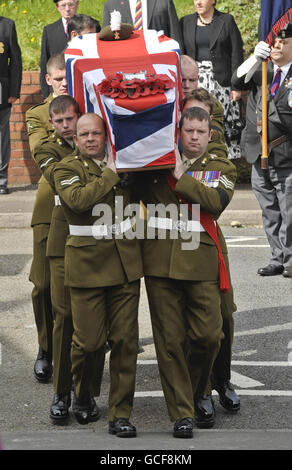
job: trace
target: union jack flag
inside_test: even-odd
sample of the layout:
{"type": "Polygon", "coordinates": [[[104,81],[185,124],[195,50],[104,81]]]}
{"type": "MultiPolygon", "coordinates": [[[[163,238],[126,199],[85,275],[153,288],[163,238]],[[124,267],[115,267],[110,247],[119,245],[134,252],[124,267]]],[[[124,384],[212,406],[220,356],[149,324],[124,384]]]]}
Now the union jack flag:
{"type": "Polygon", "coordinates": [[[134,31],[130,38],[125,40],[111,41],[100,40],[97,34],[89,34],[74,38],[65,52],[66,68],[69,92],[78,102],[82,113],[93,112],[101,116],[106,123],[110,143],[114,153],[117,170],[175,166],[174,148],[176,143],[179,117],[179,108],[182,97],[179,46],[177,42],[154,30],[134,31]],[[127,85],[135,87],[132,82],[138,82],[131,94],[123,93],[127,85]],[[123,91],[118,87],[124,86],[123,91]],[[157,80],[154,84],[150,80],[157,80]],[[116,90],[115,83],[119,85],[116,90]]]}

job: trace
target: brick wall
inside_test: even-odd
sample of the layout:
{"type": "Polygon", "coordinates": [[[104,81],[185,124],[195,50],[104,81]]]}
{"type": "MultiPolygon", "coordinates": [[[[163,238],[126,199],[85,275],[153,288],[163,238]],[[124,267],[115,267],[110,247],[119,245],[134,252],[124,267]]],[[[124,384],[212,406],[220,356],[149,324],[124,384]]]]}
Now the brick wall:
{"type": "Polygon", "coordinates": [[[39,84],[39,72],[35,71],[23,71],[22,84],[20,98],[12,107],[10,122],[11,142],[11,156],[8,174],[8,186],[24,186],[36,183],[40,177],[40,173],[35,163],[32,158],[30,153],[25,121],[25,112],[32,106],[43,101],[39,84]]]}

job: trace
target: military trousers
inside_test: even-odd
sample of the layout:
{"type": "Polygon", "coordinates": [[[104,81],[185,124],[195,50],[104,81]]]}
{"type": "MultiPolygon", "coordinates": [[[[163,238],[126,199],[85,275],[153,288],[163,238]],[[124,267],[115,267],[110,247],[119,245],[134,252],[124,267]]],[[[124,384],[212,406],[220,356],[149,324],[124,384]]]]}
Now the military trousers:
{"type": "MultiPolygon", "coordinates": [[[[222,329],[224,336],[221,341],[219,352],[214,362],[211,377],[216,381],[226,381],[230,380],[231,376],[232,344],[233,346],[234,332],[234,322],[233,313],[238,309],[234,301],[234,293],[230,274],[228,257],[227,253],[223,253],[223,255],[229,277],[230,285],[230,289],[225,293],[220,292],[221,302],[221,312],[223,324],[222,329]]],[[[212,380],[210,380],[205,393],[207,394],[211,394],[212,388],[212,380]]]]}
{"type": "Polygon", "coordinates": [[[50,224],[38,224],[33,226],[33,257],[29,279],[34,285],[32,292],[32,301],[34,314],[38,335],[38,341],[43,350],[44,350],[52,355],[52,340],[53,318],[50,289],[50,271],[49,260],[46,254],[47,240],[50,227],[50,224]]]}
{"type": "MultiPolygon", "coordinates": [[[[53,335],[53,374],[54,392],[60,394],[66,394],[70,393],[72,384],[71,359],[71,350],[73,330],[73,326],[70,291],[69,287],[64,286],[64,257],[50,257],[51,289],[51,298],[54,318],[53,335]]],[[[91,396],[99,396],[103,373],[105,354],[98,356],[98,362],[95,367],[95,371],[92,378],[91,391],[91,396]]]]}
{"type": "Polygon", "coordinates": [[[161,382],[170,418],[172,421],[194,416],[194,399],[202,396],[206,388],[215,358],[219,350],[222,333],[222,318],[220,310],[220,294],[217,280],[200,282],[175,280],[150,276],[146,276],[145,281],[150,309],[151,320],[161,382]]]}
{"type": "Polygon", "coordinates": [[[8,180],[8,170],[10,158],[11,149],[10,148],[10,126],[9,122],[11,111],[11,106],[0,110],[0,186],[7,186],[8,180]]]}
{"type": "Polygon", "coordinates": [[[109,422],[121,418],[129,418],[132,410],[135,388],[137,353],[138,355],[138,309],[140,290],[140,281],[135,281],[117,286],[94,288],[70,288],[73,322],[74,329],[71,354],[73,378],[75,386],[75,392],[78,399],[82,400],[87,398],[94,368],[94,361],[96,357],[103,353],[107,340],[111,349],[109,362],[110,370],[109,413],[109,422]]]}

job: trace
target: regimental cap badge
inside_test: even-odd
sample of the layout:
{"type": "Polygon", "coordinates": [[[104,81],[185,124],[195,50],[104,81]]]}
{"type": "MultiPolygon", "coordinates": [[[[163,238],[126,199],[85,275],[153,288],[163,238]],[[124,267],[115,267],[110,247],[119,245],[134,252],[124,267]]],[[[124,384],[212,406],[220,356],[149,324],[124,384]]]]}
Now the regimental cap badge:
{"type": "Polygon", "coordinates": [[[290,22],[279,32],[279,36],[278,37],[282,39],[291,38],[292,36],[292,22],[290,22]]]}
{"type": "Polygon", "coordinates": [[[121,23],[121,13],[115,9],[111,14],[110,25],[103,28],[101,30],[99,33],[98,38],[102,40],[111,40],[109,41],[126,39],[130,37],[134,29],[133,25],[126,23],[121,23]]]}

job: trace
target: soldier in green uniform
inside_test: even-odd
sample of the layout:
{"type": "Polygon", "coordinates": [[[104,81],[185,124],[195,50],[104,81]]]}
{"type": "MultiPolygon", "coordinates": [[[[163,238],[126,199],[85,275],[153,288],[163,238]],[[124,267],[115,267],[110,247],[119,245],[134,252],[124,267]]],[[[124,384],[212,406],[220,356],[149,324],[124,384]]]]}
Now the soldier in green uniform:
{"type": "MultiPolygon", "coordinates": [[[[36,361],[34,365],[34,374],[38,381],[42,382],[46,382],[51,378],[52,372],[52,340],[53,318],[50,291],[50,276],[49,261],[46,255],[46,251],[47,241],[54,204],[54,194],[51,187],[45,178],[42,175],[39,181],[32,217],[31,224],[33,231],[33,259],[31,267],[29,280],[35,285],[32,291],[32,298],[33,308],[38,334],[39,349],[36,361]]],[[[53,128],[49,120],[49,106],[54,97],[60,95],[67,94],[67,86],[64,55],[60,54],[50,58],[47,65],[47,70],[46,81],[52,86],[53,92],[45,101],[29,109],[26,114],[26,120],[30,149],[34,158],[35,147],[39,144],[42,139],[46,139],[53,128]]]]}
{"type": "Polygon", "coordinates": [[[109,432],[120,437],[136,437],[136,428],[129,421],[132,408],[135,386],[136,364],[138,348],[138,306],[140,290],[140,279],[143,275],[141,253],[139,241],[126,236],[127,232],[132,230],[134,219],[121,217],[115,210],[118,195],[122,198],[124,208],[130,203],[131,189],[125,178],[117,174],[112,155],[106,160],[105,155],[105,141],[106,137],[104,123],[97,115],[89,113],[81,117],[77,124],[77,132],[74,140],[81,155],[65,157],[56,167],[54,173],[55,186],[60,198],[65,215],[69,223],[69,235],[67,239],[65,253],[65,282],[70,288],[73,321],[74,327],[71,356],[75,392],[73,404],[73,411],[78,422],[84,425],[92,420],[92,398],[90,388],[90,382],[94,372],[94,358],[104,354],[104,348],[107,340],[111,348],[110,359],[109,428],[109,432]]]}
{"type": "MultiPolygon", "coordinates": [[[[214,407],[211,396],[212,388],[216,389],[219,395],[220,404],[226,409],[233,412],[240,410],[240,400],[234,389],[233,385],[230,383],[231,371],[232,346],[234,335],[234,323],[233,314],[237,308],[234,302],[233,288],[231,286],[227,293],[221,293],[221,310],[223,321],[223,329],[224,337],[221,343],[220,350],[215,361],[211,376],[211,380],[201,401],[201,409],[205,416],[201,423],[201,427],[212,427],[214,423],[214,407]]],[[[208,152],[223,157],[227,158],[228,153],[224,137],[224,125],[223,127],[224,113],[223,108],[219,102],[213,98],[208,91],[202,88],[198,88],[189,92],[184,98],[182,104],[182,111],[195,106],[201,107],[209,113],[211,118],[211,125],[213,132],[212,136],[207,148],[208,152]]],[[[227,251],[224,257],[226,265],[229,265],[227,251]]]]}
{"type": "Polygon", "coordinates": [[[155,237],[149,237],[143,241],[143,264],[154,338],[162,385],[170,418],[174,422],[173,437],[192,437],[194,409],[197,421],[203,419],[196,403],[204,395],[215,358],[219,350],[222,333],[222,324],[220,290],[227,290],[229,286],[227,268],[224,263],[222,252],[226,252],[226,245],[219,227],[218,234],[214,223],[229,202],[233,194],[236,170],[233,164],[225,158],[210,155],[206,149],[212,132],[209,114],[201,108],[190,108],[182,115],[181,122],[180,141],[184,159],[188,164],[187,173],[178,152],[175,171],[143,172],[136,183],[140,190],[139,195],[147,206],[148,217],[146,225],[159,230],[155,237]],[[156,215],[149,211],[149,204],[172,207],[171,217],[156,215]],[[200,204],[200,224],[195,220],[188,209],[189,205],[200,204]],[[197,249],[192,246],[184,247],[186,236],[197,236],[197,249]],[[165,230],[165,237],[158,236],[161,229],[165,230]],[[205,182],[199,179],[205,177],[205,182]]]}
{"type": "MultiPolygon", "coordinates": [[[[35,159],[54,192],[55,205],[53,209],[47,244],[46,254],[49,259],[51,278],[51,295],[54,319],[53,336],[53,360],[54,370],[53,374],[54,390],[54,396],[50,411],[50,416],[53,420],[58,422],[66,420],[69,415],[69,409],[71,402],[71,389],[72,379],[70,354],[73,329],[70,294],[69,288],[64,286],[64,267],[65,245],[69,230],[62,206],[54,188],[53,172],[56,164],[75,150],[73,139],[79,114],[77,102],[71,96],[61,95],[52,100],[49,108],[50,120],[55,130],[47,139],[43,139],[35,150],[35,159]]],[[[92,394],[99,396],[104,362],[104,357],[101,356],[100,364],[97,364],[93,379],[92,394]]],[[[100,415],[96,404],[95,409],[95,416],[100,415]]]]}

